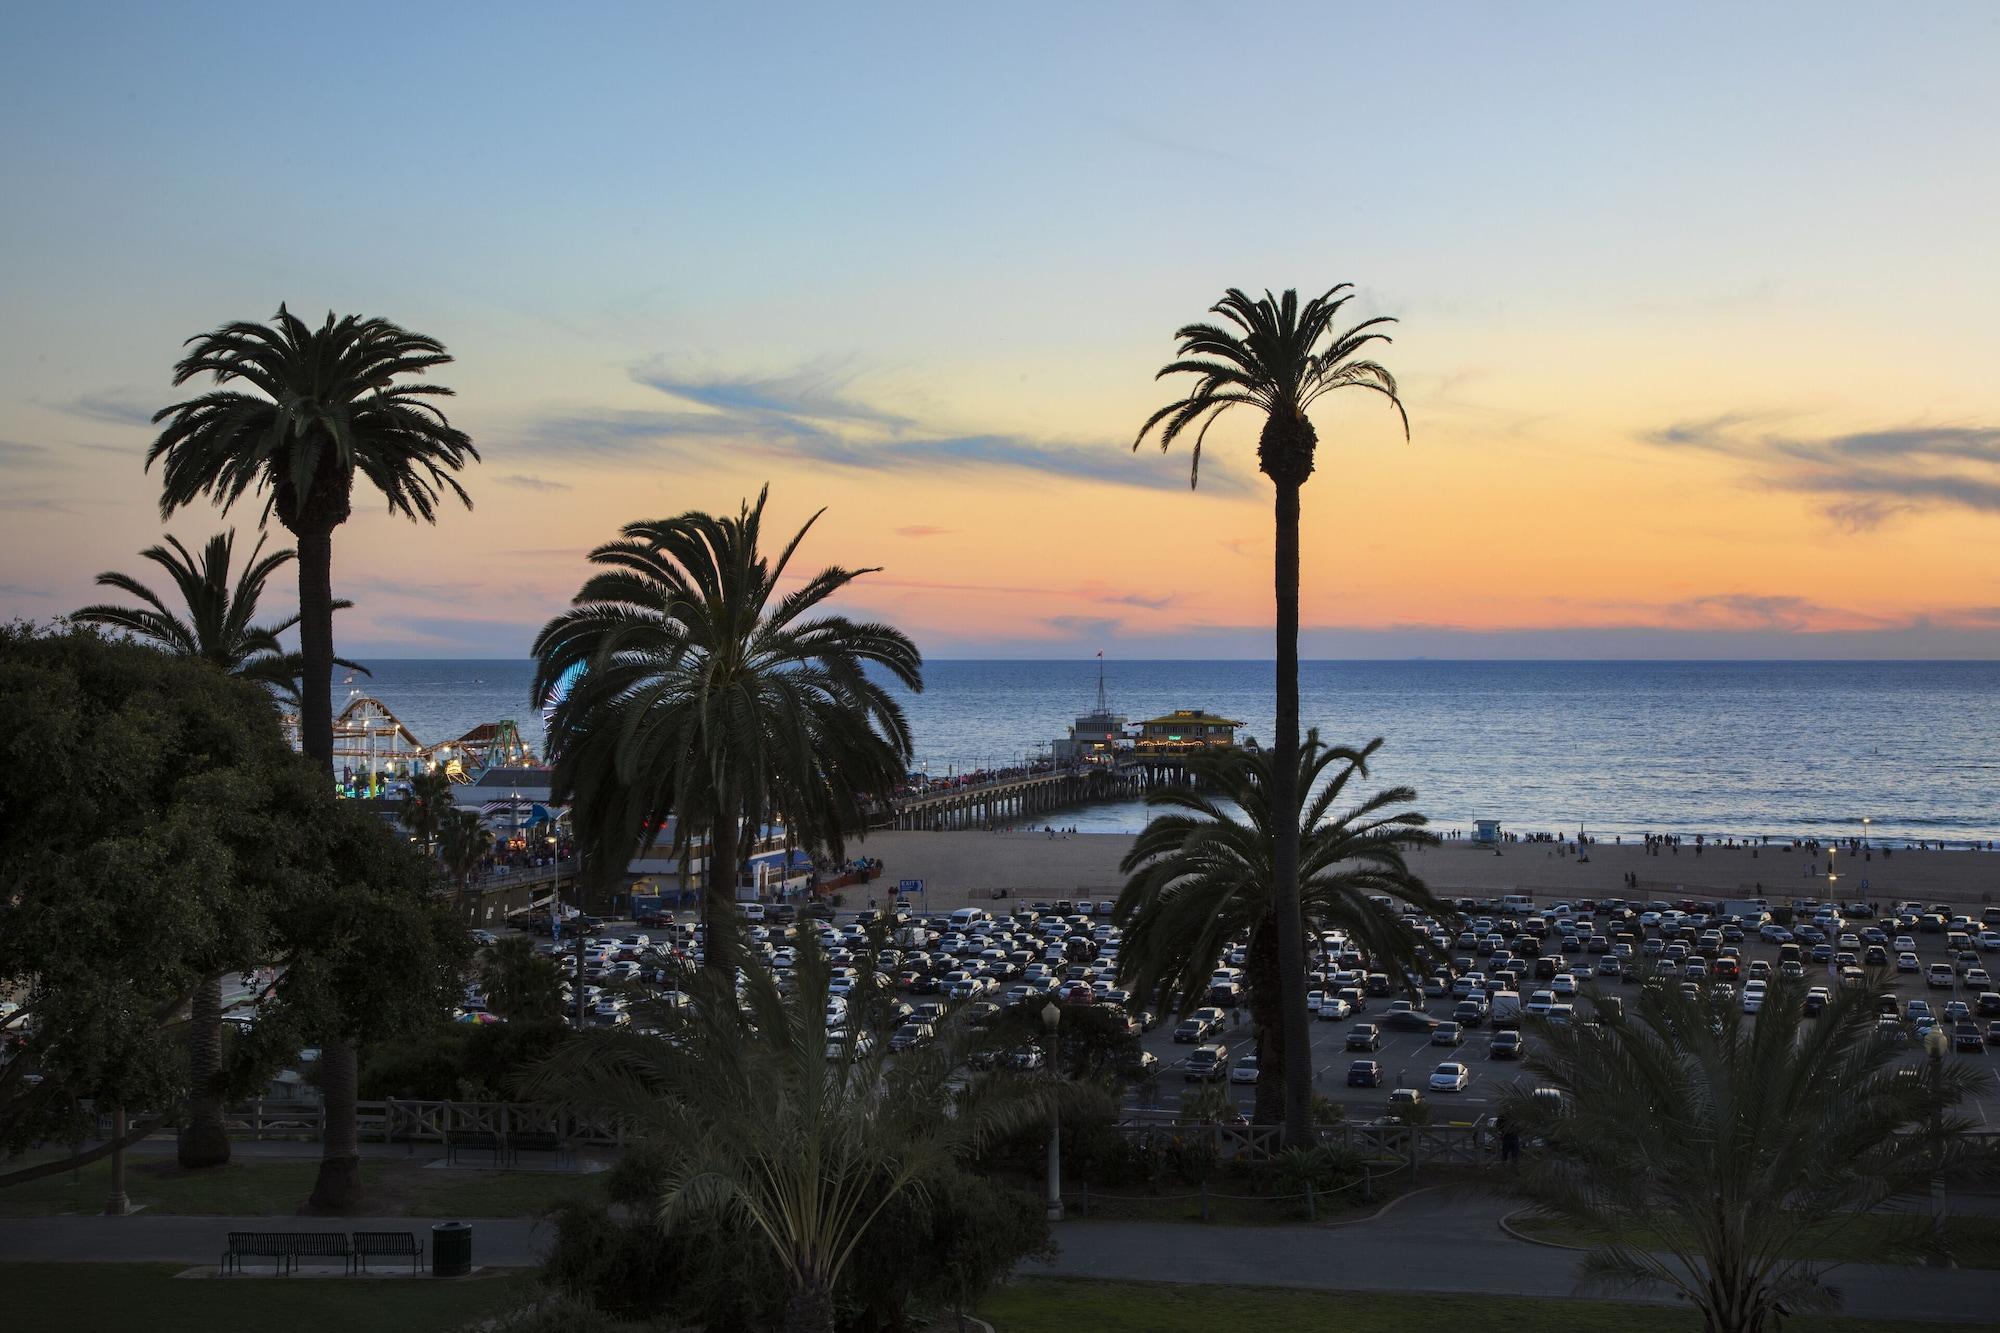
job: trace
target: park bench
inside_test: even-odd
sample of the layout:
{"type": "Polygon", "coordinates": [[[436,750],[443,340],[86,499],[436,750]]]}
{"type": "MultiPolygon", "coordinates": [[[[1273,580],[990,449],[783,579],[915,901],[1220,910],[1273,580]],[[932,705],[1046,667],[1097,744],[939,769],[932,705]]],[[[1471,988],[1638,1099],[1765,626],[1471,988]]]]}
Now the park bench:
{"type": "Polygon", "coordinates": [[[413,1274],[419,1270],[423,1252],[422,1244],[413,1232],[354,1232],[353,1237],[353,1251],[355,1272],[366,1271],[368,1258],[409,1258],[413,1274]]]}
{"type": "Polygon", "coordinates": [[[557,1167],[562,1166],[569,1153],[568,1147],[561,1135],[551,1131],[518,1131],[508,1136],[507,1144],[510,1157],[518,1163],[518,1154],[525,1152],[543,1152],[552,1154],[557,1167]]]}
{"type": "Polygon", "coordinates": [[[340,1258],[345,1269],[351,1265],[351,1248],[348,1235],[342,1232],[313,1232],[309,1233],[281,1233],[294,1269],[301,1259],[340,1258]]]}
{"type": "Polygon", "coordinates": [[[274,1272],[287,1272],[291,1265],[291,1256],[284,1233],[266,1232],[229,1232],[221,1266],[223,1272],[242,1271],[244,1259],[267,1258],[273,1260],[274,1272]]]}
{"type": "Polygon", "coordinates": [[[490,1132],[466,1132],[460,1131],[447,1133],[447,1163],[455,1163],[460,1151],[478,1151],[491,1153],[494,1165],[499,1167],[502,1163],[507,1144],[501,1135],[490,1132]]]}

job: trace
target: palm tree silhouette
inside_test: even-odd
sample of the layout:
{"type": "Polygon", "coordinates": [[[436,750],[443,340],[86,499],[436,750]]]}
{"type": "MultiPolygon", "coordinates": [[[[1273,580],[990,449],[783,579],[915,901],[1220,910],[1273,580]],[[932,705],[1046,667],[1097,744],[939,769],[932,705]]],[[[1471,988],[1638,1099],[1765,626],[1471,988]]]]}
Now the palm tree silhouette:
{"type": "Polygon", "coordinates": [[[1348,789],[1383,743],[1379,737],[1360,749],[1324,746],[1312,730],[1301,748],[1290,820],[1275,803],[1275,751],[1226,751],[1192,760],[1193,787],[1165,787],[1148,794],[1153,816],[1119,867],[1129,878],[1118,903],[1118,917],[1127,927],[1121,958],[1122,974],[1142,997],[1160,996],[1184,1013],[1205,1002],[1211,976],[1234,942],[1246,941],[1244,988],[1256,1030],[1258,1065],[1256,1124],[1278,1123],[1288,1074],[1282,1042],[1273,868],[1278,830],[1289,824],[1300,838],[1299,907],[1311,932],[1343,930],[1375,968],[1396,977],[1434,965],[1442,958],[1428,940],[1404,927],[1401,916],[1408,909],[1441,919],[1451,914],[1407,864],[1407,852],[1432,842],[1424,815],[1403,807],[1416,796],[1407,786],[1349,798],[1348,789]]]}
{"type": "MultiPolygon", "coordinates": [[[[1351,296],[1351,284],[1340,284],[1301,305],[1295,290],[1255,299],[1232,287],[1212,310],[1235,327],[1196,323],[1178,329],[1179,355],[1155,376],[1187,373],[1199,376],[1192,391],[1152,413],[1135,439],[1134,450],[1159,425],[1162,451],[1194,427],[1190,487],[1198,482],[1201,447],[1207,431],[1229,409],[1240,405],[1264,414],[1258,446],[1259,467],[1275,486],[1276,728],[1273,805],[1290,809],[1299,748],[1298,685],[1299,491],[1314,469],[1318,436],[1306,410],[1323,395],[1344,388],[1368,389],[1386,396],[1397,409],[1408,437],[1408,422],[1392,374],[1380,364],[1357,354],[1388,335],[1369,330],[1394,321],[1382,316],[1334,333],[1334,321],[1351,296]]],[[[1298,905],[1299,833],[1287,823],[1279,828],[1273,868],[1277,950],[1282,992],[1281,1031],[1287,1077],[1285,1119],[1287,1142],[1302,1146],[1311,1135],[1311,1094],[1302,933],[1298,905]]]]}
{"type": "Polygon", "coordinates": [[[842,854],[844,835],[864,825],[866,798],[886,792],[906,776],[912,744],[902,708],[868,669],[876,666],[911,690],[921,690],[921,655],[908,637],[886,624],[858,622],[822,611],[825,602],[869,570],[828,566],[781,596],[777,587],[817,512],[770,562],[758,549],[768,488],[731,519],[698,512],[631,525],[589,557],[600,569],[537,637],[534,700],[546,700],[559,681],[580,669],[551,716],[552,797],[573,804],[576,840],[599,875],[619,874],[637,849],[651,846],[673,817],[677,850],[685,850],[698,829],[709,834],[709,858],[703,888],[706,961],[729,967],[738,866],[764,820],[782,816],[800,845],[842,854]]]}
{"type": "MultiPolygon", "coordinates": [[[[256,625],[257,608],[268,579],[295,556],[289,548],[265,555],[262,535],[232,585],[234,530],[211,536],[198,559],[171,534],[164,545],[147,548],[141,555],[169,572],[186,613],[177,613],[162,596],[132,576],[114,571],[99,573],[95,583],[131,594],[142,606],[91,604],[71,614],[72,621],[120,630],[172,655],[202,660],[224,673],[275,687],[296,700],[299,656],[285,649],[278,637],[298,623],[296,615],[273,625],[256,625]]],[[[223,972],[218,970],[198,986],[190,999],[188,1117],[178,1136],[178,1160],[186,1169],[226,1164],[232,1156],[215,1082],[219,1072],[223,972]]]]}
{"type": "MultiPolygon", "coordinates": [[[[433,399],[453,392],[445,386],[404,381],[451,362],[441,343],[380,318],[328,317],[312,328],[281,305],[271,325],[236,321],[188,340],[191,349],[175,367],[176,387],[207,373],[218,385],[241,384],[253,391],[220,388],[162,409],[153,419],[164,426],[147,454],[147,467],[162,459],[162,517],[205,496],[227,509],[248,493],[266,494],[266,509],[298,540],[301,743],[305,753],[333,778],[331,536],[350,516],[357,475],[382,495],[391,513],[432,523],[446,493],[472,504],[454,474],[479,456],[467,435],[453,427],[433,399]]],[[[351,1210],[361,1191],[355,1108],[357,1065],[355,1046],[336,1030],[323,1044],[321,1073],[326,1109],[322,1163],[311,1201],[331,1211],[351,1210]]]]}

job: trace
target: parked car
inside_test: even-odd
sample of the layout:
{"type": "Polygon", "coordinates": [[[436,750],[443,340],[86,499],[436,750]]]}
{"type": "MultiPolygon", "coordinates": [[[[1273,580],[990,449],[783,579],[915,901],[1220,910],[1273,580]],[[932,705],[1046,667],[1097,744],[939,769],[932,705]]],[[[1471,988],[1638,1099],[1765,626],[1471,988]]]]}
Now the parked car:
{"type": "Polygon", "coordinates": [[[1219,1081],[1227,1077],[1229,1065],[1228,1048],[1221,1044],[1200,1045],[1187,1057],[1183,1073],[1185,1082],[1208,1082],[1219,1081]]]}
{"type": "Polygon", "coordinates": [[[1439,1064],[1430,1076],[1429,1085],[1431,1092],[1462,1092],[1468,1087],[1471,1079],[1471,1072],[1468,1066],[1454,1061],[1439,1064]]]}

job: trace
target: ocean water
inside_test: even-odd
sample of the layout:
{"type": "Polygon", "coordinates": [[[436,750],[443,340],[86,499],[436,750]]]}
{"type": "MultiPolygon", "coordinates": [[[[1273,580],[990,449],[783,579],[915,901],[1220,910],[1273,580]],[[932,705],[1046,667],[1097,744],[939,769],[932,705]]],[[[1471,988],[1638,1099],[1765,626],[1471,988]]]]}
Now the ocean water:
{"type": "MultiPolygon", "coordinates": [[[[1381,785],[1414,786],[1419,805],[1440,827],[1467,827],[1474,818],[1496,818],[1515,831],[1837,836],[1862,833],[1864,815],[1874,836],[1954,840],[2000,838],[2000,663],[1648,662],[1306,662],[1301,669],[1301,717],[1331,742],[1387,741],[1370,774],[1381,785]]],[[[925,693],[904,698],[916,739],[917,767],[933,774],[1005,765],[1057,737],[1096,701],[1097,666],[1090,661],[938,661],[927,664],[925,693]]],[[[458,736],[478,723],[510,717],[539,750],[542,718],[528,698],[532,667],[527,661],[381,660],[351,686],[381,699],[426,743],[458,736]]],[[[1108,702],[1133,722],[1178,708],[1203,708],[1243,722],[1243,732],[1268,744],[1275,712],[1271,664],[1258,662],[1120,661],[1106,664],[1108,702]]],[[[1144,824],[1144,808],[1134,802],[1066,812],[1064,822],[1089,831],[1132,831],[1144,824]]]]}

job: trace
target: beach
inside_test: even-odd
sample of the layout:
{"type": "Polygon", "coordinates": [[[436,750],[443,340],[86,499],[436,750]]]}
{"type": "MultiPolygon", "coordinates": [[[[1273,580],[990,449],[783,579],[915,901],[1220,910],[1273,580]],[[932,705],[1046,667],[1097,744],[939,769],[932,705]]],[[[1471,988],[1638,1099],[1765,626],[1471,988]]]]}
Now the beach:
{"type": "MultiPolygon", "coordinates": [[[[1412,865],[1434,889],[1450,896],[1495,897],[1509,892],[1549,899],[1585,897],[1669,898],[1678,897],[1836,898],[1842,901],[1924,899],[1976,911],[1990,901],[2000,880],[2000,853],[1896,850],[1891,856],[1837,857],[1837,882],[1828,886],[1825,855],[1773,847],[1695,850],[1687,845],[1655,855],[1635,844],[1591,846],[1588,861],[1558,854],[1553,843],[1506,843],[1498,854],[1463,843],[1445,843],[1417,852],[1412,865]],[[1624,882],[1628,873],[1639,877],[1636,890],[1624,882]]],[[[1001,889],[1011,898],[1114,898],[1124,880],[1117,867],[1135,839],[1129,834],[1078,834],[881,831],[852,846],[849,852],[882,859],[884,878],[869,887],[883,897],[901,879],[922,879],[925,884],[924,906],[941,910],[990,902],[1001,889]]]]}

